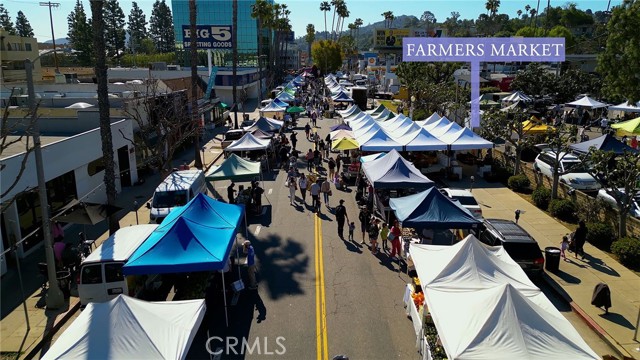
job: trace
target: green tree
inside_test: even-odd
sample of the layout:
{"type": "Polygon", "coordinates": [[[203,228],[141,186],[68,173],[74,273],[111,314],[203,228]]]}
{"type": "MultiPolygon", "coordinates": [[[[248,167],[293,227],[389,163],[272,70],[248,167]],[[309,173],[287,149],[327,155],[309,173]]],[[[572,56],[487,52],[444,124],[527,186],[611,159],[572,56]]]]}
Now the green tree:
{"type": "Polygon", "coordinates": [[[16,22],[15,27],[18,35],[24,37],[33,37],[34,35],[33,30],[28,20],[25,15],[22,11],[18,11],[16,19],[16,22]]]}
{"type": "Polygon", "coordinates": [[[0,4],[0,28],[1,28],[6,31],[11,35],[16,35],[16,31],[13,23],[6,8],[5,8],[3,4],[0,4]]]}
{"type": "Polygon", "coordinates": [[[614,8],[610,20],[607,24],[608,36],[605,49],[598,57],[598,71],[604,76],[604,91],[610,97],[616,97],[625,98],[631,102],[640,101],[640,89],[638,85],[640,70],[640,1],[625,0],[620,6],[614,8]]]}
{"type": "Polygon", "coordinates": [[[424,11],[420,18],[420,20],[424,22],[425,23],[426,33],[429,34],[429,32],[431,24],[436,24],[437,20],[434,14],[430,11],[424,11]]]}
{"type": "MultiPolygon", "coordinates": [[[[107,198],[107,204],[114,206],[117,193],[115,181],[116,177],[115,163],[114,158],[110,116],[109,112],[108,83],[106,58],[105,33],[105,26],[103,16],[104,4],[102,0],[92,0],[91,2],[93,43],[96,55],[95,70],[97,81],[97,90],[99,113],[99,118],[102,152],[105,168],[104,180],[107,198]]],[[[119,228],[119,223],[115,213],[108,218],[109,229],[110,235],[114,234],[119,228]]]]}
{"type": "Polygon", "coordinates": [[[141,40],[138,48],[138,52],[144,54],[155,54],[156,52],[156,48],[154,42],[150,38],[146,37],[141,40]]]}
{"type": "Polygon", "coordinates": [[[327,28],[326,13],[329,11],[331,11],[331,5],[329,2],[325,1],[323,1],[320,5],[320,10],[324,13],[325,31],[325,40],[327,40],[328,34],[327,28]]]}
{"type": "Polygon", "coordinates": [[[511,89],[520,91],[526,94],[545,95],[551,95],[556,92],[555,83],[555,76],[546,71],[539,63],[530,63],[525,70],[518,72],[511,84],[511,89]]]}
{"type": "Polygon", "coordinates": [[[527,147],[534,144],[535,140],[528,132],[530,126],[523,123],[531,117],[525,109],[517,108],[511,111],[506,112],[499,110],[493,110],[489,111],[483,115],[481,121],[482,125],[483,137],[491,141],[495,142],[500,139],[511,145],[515,151],[514,175],[520,174],[520,162],[522,151],[527,147]]]}
{"type": "Polygon", "coordinates": [[[565,38],[565,48],[572,48],[575,44],[575,40],[573,35],[570,30],[566,27],[561,25],[557,25],[548,32],[546,36],[549,37],[565,38]]]}
{"type": "Polygon", "coordinates": [[[544,33],[544,29],[536,28],[535,28],[531,26],[526,26],[521,28],[516,32],[516,36],[529,37],[543,37],[545,32],[544,33]]]}
{"type": "Polygon", "coordinates": [[[132,4],[132,8],[128,17],[128,26],[127,31],[129,35],[129,47],[133,53],[139,53],[141,48],[143,39],[147,38],[147,30],[146,28],[147,24],[146,17],[143,11],[139,7],[135,0],[132,4]]]}
{"type": "Polygon", "coordinates": [[[175,51],[175,38],[172,14],[170,9],[165,0],[156,0],[154,4],[151,16],[149,22],[149,34],[155,45],[158,52],[162,53],[173,52],[175,51]]]}
{"type": "Polygon", "coordinates": [[[92,25],[88,19],[81,0],[76,0],[75,7],[67,17],[68,29],[67,38],[74,50],[76,50],[78,62],[83,66],[88,66],[93,64],[94,48],[92,36],[92,25]]]}
{"type": "Polygon", "coordinates": [[[311,52],[316,64],[321,70],[322,74],[327,74],[338,70],[342,66],[343,56],[344,56],[341,47],[337,42],[330,40],[321,40],[313,43],[311,52]]]}
{"type": "Polygon", "coordinates": [[[574,27],[593,24],[594,22],[593,16],[577,8],[577,5],[574,3],[568,3],[565,9],[563,9],[561,20],[561,24],[569,28],[574,27]]]}
{"type": "Polygon", "coordinates": [[[104,4],[104,13],[103,15],[105,27],[105,44],[107,51],[113,57],[119,58],[124,53],[126,35],[125,26],[125,15],[119,4],[118,0],[106,0],[104,4]]]}
{"type": "Polygon", "coordinates": [[[640,153],[624,152],[622,155],[618,156],[611,152],[605,152],[601,150],[594,150],[585,156],[585,160],[591,165],[590,170],[592,174],[601,184],[605,190],[616,202],[619,211],[618,216],[618,233],[621,238],[627,236],[626,227],[626,221],[629,213],[633,206],[633,201],[640,193],[638,189],[638,179],[640,179],[640,153]],[[623,194],[618,190],[623,189],[623,194]]]}
{"type": "MultiPolygon", "coordinates": [[[[306,33],[304,39],[306,43],[307,41],[308,47],[309,59],[309,63],[312,63],[311,50],[311,46],[314,41],[315,41],[315,28],[313,24],[308,24],[306,28],[306,33]]],[[[305,64],[308,65],[310,64],[305,64]]]]}
{"type": "MultiPolygon", "coordinates": [[[[562,162],[567,155],[571,153],[569,146],[575,142],[577,134],[577,126],[569,126],[565,124],[562,124],[553,128],[549,128],[546,135],[546,141],[552,153],[551,161],[552,180],[551,199],[557,199],[558,189],[560,181],[560,176],[572,171],[573,169],[569,168],[562,172],[561,165],[562,162]]],[[[539,170],[534,163],[534,170],[539,171],[539,170]]]]}

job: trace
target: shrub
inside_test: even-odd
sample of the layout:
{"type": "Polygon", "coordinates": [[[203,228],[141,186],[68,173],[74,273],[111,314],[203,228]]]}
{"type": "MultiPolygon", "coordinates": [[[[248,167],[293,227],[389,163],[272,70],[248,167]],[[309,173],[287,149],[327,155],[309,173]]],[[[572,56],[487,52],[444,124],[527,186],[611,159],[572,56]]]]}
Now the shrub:
{"type": "Polygon", "coordinates": [[[535,205],[539,208],[544,210],[548,209],[551,196],[551,191],[544,187],[540,186],[533,191],[532,196],[532,200],[535,205]]]}
{"type": "Polygon", "coordinates": [[[575,220],[575,203],[568,199],[554,199],[550,201],[548,209],[551,215],[559,219],[566,221],[571,222],[575,220]]]}
{"type": "Polygon", "coordinates": [[[611,245],[611,249],[613,253],[617,256],[620,262],[624,265],[630,268],[636,269],[640,268],[640,239],[636,238],[626,237],[627,238],[622,238],[616,241],[611,245]]]}
{"type": "Polygon", "coordinates": [[[587,223],[586,225],[588,230],[587,235],[587,241],[593,245],[599,248],[604,250],[609,251],[612,243],[615,239],[613,227],[609,224],[605,223],[587,223]]]}
{"type": "Polygon", "coordinates": [[[522,174],[517,174],[519,175],[514,175],[508,178],[508,186],[513,190],[519,192],[521,192],[528,189],[530,185],[530,181],[528,177],[527,176],[522,174]]]}

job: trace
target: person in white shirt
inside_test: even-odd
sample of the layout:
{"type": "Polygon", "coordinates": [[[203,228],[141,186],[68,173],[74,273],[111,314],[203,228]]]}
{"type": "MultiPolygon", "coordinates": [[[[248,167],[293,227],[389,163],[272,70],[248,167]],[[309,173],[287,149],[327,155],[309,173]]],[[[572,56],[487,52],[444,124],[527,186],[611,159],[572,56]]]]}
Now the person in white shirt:
{"type": "Polygon", "coordinates": [[[608,126],[608,119],[603,117],[600,122],[601,130],[602,130],[602,134],[605,134],[606,130],[608,126]]]}

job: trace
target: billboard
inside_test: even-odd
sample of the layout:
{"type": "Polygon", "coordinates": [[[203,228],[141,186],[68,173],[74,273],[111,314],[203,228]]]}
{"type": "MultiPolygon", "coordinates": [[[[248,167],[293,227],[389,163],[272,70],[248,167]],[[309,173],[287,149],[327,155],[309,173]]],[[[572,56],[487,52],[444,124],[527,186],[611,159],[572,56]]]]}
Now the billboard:
{"type": "Polygon", "coordinates": [[[423,29],[415,29],[413,33],[414,38],[415,37],[428,37],[437,38],[444,37],[445,33],[444,29],[437,28],[435,29],[429,29],[428,33],[427,30],[423,29]]]}
{"type": "Polygon", "coordinates": [[[412,32],[411,29],[376,29],[375,31],[374,46],[377,48],[398,49],[402,49],[402,40],[403,38],[412,36],[412,32]]]}
{"type": "MultiPolygon", "coordinates": [[[[197,31],[196,35],[197,47],[199,49],[232,49],[233,46],[232,41],[232,25],[197,25],[197,31]]],[[[191,43],[191,30],[189,25],[182,25],[183,45],[184,48],[189,48],[191,43]]]]}

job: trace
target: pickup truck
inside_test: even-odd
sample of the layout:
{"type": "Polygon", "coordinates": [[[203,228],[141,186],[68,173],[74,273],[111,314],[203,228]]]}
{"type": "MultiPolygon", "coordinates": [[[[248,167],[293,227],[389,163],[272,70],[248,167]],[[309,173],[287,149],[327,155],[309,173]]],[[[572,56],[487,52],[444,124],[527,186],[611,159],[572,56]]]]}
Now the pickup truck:
{"type": "Polygon", "coordinates": [[[224,134],[224,138],[221,144],[222,149],[224,149],[230,145],[230,144],[239,139],[246,133],[243,129],[235,129],[233,130],[229,130],[224,134]]]}

